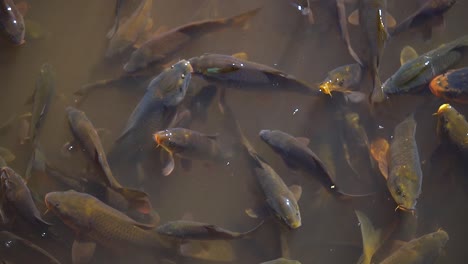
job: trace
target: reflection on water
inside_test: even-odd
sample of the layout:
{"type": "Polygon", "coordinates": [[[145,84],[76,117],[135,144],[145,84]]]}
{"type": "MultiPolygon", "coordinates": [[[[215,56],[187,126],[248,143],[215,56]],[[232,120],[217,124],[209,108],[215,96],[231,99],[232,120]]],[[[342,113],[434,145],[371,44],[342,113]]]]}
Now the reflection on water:
{"type": "MultiPolygon", "coordinates": [[[[450,152],[433,155],[439,144],[435,134],[436,118],[432,115],[443,101],[429,94],[396,96],[371,111],[366,104],[348,104],[349,111],[357,112],[370,140],[380,137],[390,138],[396,125],[413,111],[418,125],[416,133],[424,179],[416,217],[410,217],[404,213],[394,211],[395,205],[377,168],[360,177],[348,166],[342,144],[342,101],[340,96],[305,96],[300,94],[244,89],[227,89],[227,100],[247,136],[257,151],[281,176],[287,185],[302,185],[303,192],[299,204],[302,216],[302,227],[293,231],[287,231],[284,239],[289,249],[289,257],[305,263],[355,263],[362,252],[360,227],[353,210],[358,209],[367,213],[377,227],[400,226],[393,239],[408,240],[443,228],[451,237],[438,263],[462,263],[468,256],[465,249],[466,213],[466,169],[460,157],[450,152]],[[343,190],[349,193],[377,193],[372,196],[343,202],[319,192],[321,186],[306,175],[289,170],[278,155],[259,139],[258,132],[263,129],[278,129],[294,135],[309,138],[311,149],[322,157],[343,190]]],[[[122,65],[128,60],[129,52],[111,59],[104,58],[108,43],[105,35],[114,21],[114,1],[68,1],[44,0],[40,4],[31,2],[26,18],[39,24],[48,33],[43,38],[26,40],[24,46],[12,47],[3,42],[0,51],[0,76],[2,80],[2,94],[0,98],[0,120],[8,120],[11,116],[31,110],[25,102],[33,91],[40,67],[46,62],[54,66],[56,73],[56,94],[41,132],[40,143],[50,163],[71,174],[86,171],[88,161],[79,152],[67,157],[61,154],[64,143],[73,139],[66,120],[65,107],[74,104],[74,92],[84,84],[102,79],[114,78],[123,74],[122,65]]],[[[310,84],[319,84],[331,69],[354,62],[341,38],[332,1],[312,1],[315,24],[311,23],[287,1],[253,1],[185,0],[163,1],[153,0],[153,28],[171,28],[197,20],[232,16],[257,7],[263,8],[252,20],[247,30],[233,29],[206,35],[192,42],[174,55],[173,60],[192,58],[206,52],[226,54],[246,52],[250,60],[280,69],[310,84]]],[[[189,214],[197,221],[215,224],[234,230],[247,230],[259,223],[245,214],[245,209],[262,203],[262,194],[244,156],[226,164],[194,161],[188,170],[176,161],[176,168],[170,176],[162,177],[159,150],[153,150],[144,160],[138,171],[133,164],[113,172],[122,184],[142,189],[150,194],[152,205],[161,217],[161,222],[180,219],[189,214]]],[[[95,126],[109,132],[100,134],[105,149],[109,150],[122,131],[130,114],[144,93],[147,81],[131,80],[106,86],[92,92],[80,106],[95,126]]],[[[385,80],[398,69],[400,50],[409,44],[421,54],[465,34],[467,2],[459,1],[447,15],[445,25],[436,29],[432,39],[425,42],[416,34],[404,33],[388,42],[381,63],[381,79],[385,80]]],[[[259,231],[246,239],[232,242],[236,257],[235,263],[258,263],[280,257],[282,252],[280,241],[281,225],[276,221],[268,221],[259,231]]],[[[44,239],[26,224],[19,222],[8,229],[37,243],[65,263],[69,263],[74,234],[50,214],[45,217],[55,223],[50,234],[44,239]]],[[[0,145],[13,151],[17,158],[9,165],[19,172],[24,173],[31,151],[31,145],[19,143],[17,126],[0,135],[0,145]]],[[[92,263],[152,263],[159,258],[150,252],[139,254],[124,250],[113,252],[98,247],[92,263]]],[[[210,135],[225,132],[223,118],[215,102],[208,106],[206,121],[200,120],[193,122],[190,128],[210,135]]],[[[61,188],[43,175],[34,175],[28,184],[38,193],[39,209],[46,210],[40,202],[46,192],[61,188]]],[[[399,22],[417,9],[418,1],[389,1],[389,10],[399,22]]],[[[358,51],[366,48],[358,37],[359,27],[350,26],[351,40],[358,51]]],[[[124,1],[123,17],[128,16],[139,1],[124,1]]],[[[368,92],[372,80],[365,75],[359,89],[368,92]]],[[[454,105],[463,114],[468,114],[468,108],[462,105],[454,105]]],[[[185,259],[176,263],[202,263],[195,260],[185,259]]],[[[150,73],[155,76],[161,71],[155,67],[150,73]]],[[[202,85],[202,81],[194,79],[192,85],[202,85]]],[[[465,57],[457,66],[467,65],[465,57]]]]}

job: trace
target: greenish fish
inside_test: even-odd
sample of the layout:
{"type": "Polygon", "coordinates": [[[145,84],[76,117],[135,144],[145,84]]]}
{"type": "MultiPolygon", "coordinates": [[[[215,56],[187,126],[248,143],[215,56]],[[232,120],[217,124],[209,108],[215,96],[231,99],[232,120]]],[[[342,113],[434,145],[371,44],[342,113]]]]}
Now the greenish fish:
{"type": "Polygon", "coordinates": [[[15,45],[20,45],[24,43],[25,30],[25,26],[23,17],[16,6],[13,0],[0,0],[0,30],[2,30],[10,42],[15,45]]]}
{"type": "Polygon", "coordinates": [[[397,208],[408,211],[414,211],[416,208],[417,199],[421,193],[422,182],[423,178],[417,145],[415,137],[416,129],[416,122],[412,114],[395,127],[394,132],[393,139],[390,145],[389,160],[389,175],[387,181],[387,186],[393,198],[397,204],[397,208]]]}
{"type": "Polygon", "coordinates": [[[437,133],[440,137],[444,137],[448,139],[451,143],[457,146],[460,150],[464,151],[468,150],[468,123],[463,115],[458,112],[454,107],[449,104],[444,104],[439,107],[437,112],[438,120],[437,129],[437,133]]]}

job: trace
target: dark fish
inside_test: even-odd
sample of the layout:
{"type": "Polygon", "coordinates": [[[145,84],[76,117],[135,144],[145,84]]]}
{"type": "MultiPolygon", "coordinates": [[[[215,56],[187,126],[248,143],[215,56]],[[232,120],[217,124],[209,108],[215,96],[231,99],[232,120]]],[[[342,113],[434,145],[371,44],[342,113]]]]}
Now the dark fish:
{"type": "Polygon", "coordinates": [[[263,223],[262,222],[251,230],[244,232],[236,232],[230,231],[215,225],[191,221],[180,220],[178,221],[172,221],[162,225],[157,228],[157,232],[162,235],[179,239],[186,240],[228,240],[239,239],[243,238],[257,230],[263,223]]]}
{"type": "Polygon", "coordinates": [[[468,123],[463,115],[458,112],[455,108],[448,104],[444,104],[439,107],[437,112],[438,120],[437,128],[437,132],[438,136],[447,138],[450,142],[458,147],[461,151],[465,152],[468,148],[468,123]]]}
{"type": "MultiPolygon", "coordinates": [[[[152,27],[153,22],[151,18],[152,6],[153,0],[143,0],[140,5],[130,17],[119,25],[115,25],[108,34],[108,36],[110,39],[108,48],[106,54],[107,57],[111,57],[120,53],[121,53],[131,46],[136,43],[136,41],[142,38],[145,32],[149,31],[152,27]],[[115,32],[112,30],[116,30],[115,32]]],[[[118,1],[117,6],[122,5],[118,1]]],[[[116,18],[119,16],[116,14],[116,18]]]]}
{"type": "Polygon", "coordinates": [[[441,75],[435,77],[430,83],[429,87],[432,93],[436,96],[445,99],[445,100],[464,104],[468,103],[468,67],[459,69],[451,70],[441,75]]]}
{"type": "Polygon", "coordinates": [[[428,0],[414,13],[412,14],[395,27],[395,28],[391,33],[392,36],[395,36],[407,30],[414,29],[420,29],[423,35],[424,40],[429,40],[432,36],[432,27],[440,25],[444,23],[444,13],[448,11],[456,2],[455,0],[428,0]]]}
{"type": "Polygon", "coordinates": [[[338,188],[332,179],[328,170],[320,159],[311,149],[307,147],[309,140],[304,138],[296,138],[288,134],[278,130],[262,130],[259,134],[262,140],[266,143],[276,152],[281,156],[289,168],[296,170],[304,170],[305,172],[315,176],[315,177],[322,185],[326,190],[335,195],[340,196],[345,195],[338,188]]]}
{"type": "Polygon", "coordinates": [[[68,107],[66,109],[70,125],[73,133],[85,150],[92,161],[96,162],[102,171],[104,176],[102,179],[105,185],[126,197],[129,202],[134,203],[144,211],[151,211],[151,204],[148,195],[144,192],[138,190],[125,188],[120,184],[114,176],[110,168],[102,145],[98,134],[92,123],[87,117],[84,112],[81,111],[72,107],[68,107]]]}
{"type": "MultiPolygon", "coordinates": [[[[303,189],[299,186],[295,185],[288,187],[281,178],[268,163],[265,162],[258,154],[245,136],[230,107],[225,102],[225,89],[223,89],[220,98],[220,105],[221,105],[226,118],[228,127],[232,129],[235,134],[241,139],[241,144],[249,156],[251,167],[262,190],[265,196],[266,203],[269,210],[291,229],[298,229],[301,225],[301,216],[299,207],[297,202],[301,195],[303,189]]],[[[248,209],[246,212],[250,217],[257,217],[262,214],[261,210],[248,209]]]]}
{"type": "Polygon", "coordinates": [[[383,83],[382,88],[385,94],[388,95],[408,93],[414,93],[422,90],[422,86],[429,84],[432,79],[438,75],[444,73],[449,68],[458,62],[461,58],[461,49],[468,46],[468,35],[459,38],[449,43],[443,45],[422,55],[417,58],[410,61],[401,66],[392,76],[383,83]]]}
{"type": "Polygon", "coordinates": [[[23,178],[10,168],[8,167],[2,167],[0,175],[1,186],[1,190],[5,197],[6,201],[3,202],[10,206],[15,210],[17,214],[24,218],[27,221],[32,224],[38,224],[39,226],[46,227],[50,226],[51,224],[44,220],[41,215],[34,202],[31,192],[27,186],[23,178]]]}
{"type": "Polygon", "coordinates": [[[302,263],[296,260],[292,260],[284,258],[279,258],[277,259],[260,263],[261,264],[300,264],[302,263]]]}
{"type": "Polygon", "coordinates": [[[174,245],[161,237],[153,230],[147,230],[153,228],[153,226],[148,226],[137,222],[130,218],[126,215],[103,203],[91,195],[74,191],[66,191],[64,192],[54,192],[48,193],[45,197],[45,202],[49,210],[59,217],[63,222],[77,234],[77,237],[73,244],[72,251],[72,257],[73,263],[81,263],[86,262],[91,259],[95,251],[96,243],[112,250],[121,250],[131,246],[155,250],[174,247],[174,245]]]}
{"type": "Polygon", "coordinates": [[[412,240],[403,245],[383,261],[379,263],[383,264],[419,264],[434,263],[441,254],[444,247],[449,239],[448,233],[443,230],[438,230],[438,231],[431,233],[425,235],[418,238],[412,240]]]}
{"type": "Polygon", "coordinates": [[[12,0],[0,0],[0,27],[11,43],[15,45],[20,45],[24,43],[25,30],[25,26],[24,22],[23,17],[12,0]]]}
{"type": "Polygon", "coordinates": [[[114,34],[118,31],[120,22],[121,11],[124,1],[125,0],[116,0],[116,3],[114,11],[115,16],[114,23],[113,27],[111,29],[108,33],[107,36],[108,38],[112,38],[114,34]]]}
{"type": "Polygon", "coordinates": [[[33,243],[14,234],[7,231],[0,231],[0,262],[5,263],[29,263],[33,262],[39,264],[61,264],[56,258],[46,251],[33,243]]]}
{"type": "Polygon", "coordinates": [[[381,88],[381,82],[379,74],[380,60],[382,56],[385,45],[389,37],[388,28],[389,30],[391,17],[387,12],[387,0],[360,0],[359,3],[358,13],[351,14],[349,20],[354,21],[358,21],[366,34],[367,44],[369,50],[367,59],[365,64],[368,68],[373,79],[373,90],[370,98],[372,103],[383,101],[385,98],[381,88]],[[358,16],[358,19],[354,18],[358,16]]]}
{"type": "Polygon", "coordinates": [[[30,100],[33,105],[31,120],[31,127],[29,133],[29,139],[35,144],[40,131],[39,131],[46,116],[48,112],[51,101],[55,94],[55,72],[52,66],[46,63],[47,64],[43,64],[40,70],[40,74],[36,84],[34,92],[30,100]]]}
{"type": "Polygon", "coordinates": [[[389,174],[387,182],[387,186],[399,209],[410,211],[415,210],[417,201],[421,192],[422,182],[423,178],[417,145],[415,137],[416,129],[416,123],[412,114],[408,117],[395,127],[394,132],[393,139],[390,145],[389,160],[389,174]]]}
{"type": "Polygon", "coordinates": [[[258,8],[230,18],[226,18],[196,22],[181,26],[160,34],[155,35],[145,42],[136,50],[132,54],[129,60],[124,66],[124,70],[127,72],[132,72],[146,67],[151,64],[166,60],[173,54],[188,44],[195,39],[200,37],[205,34],[214,32],[229,28],[234,26],[239,27],[245,27],[250,19],[257,14],[260,9],[258,8]]]}
{"type": "MultiPolygon", "coordinates": [[[[317,88],[312,88],[303,82],[288,74],[271,67],[261,64],[240,59],[234,56],[218,54],[210,54],[208,53],[201,56],[192,58],[189,60],[193,68],[194,74],[200,75],[204,78],[210,81],[218,81],[228,83],[254,85],[262,89],[270,89],[280,91],[291,91],[308,94],[312,94],[316,95],[321,93],[317,88]]],[[[242,89],[245,85],[235,85],[233,87],[242,89]]]]}
{"type": "Polygon", "coordinates": [[[195,131],[183,128],[172,128],[156,132],[153,137],[157,144],[163,148],[170,156],[169,162],[163,170],[163,174],[166,176],[172,172],[174,168],[174,159],[173,154],[187,160],[207,160],[222,161],[226,160],[229,156],[221,147],[218,139],[218,135],[208,135],[195,131]]]}
{"type": "Polygon", "coordinates": [[[341,33],[342,38],[345,42],[348,49],[348,51],[353,58],[360,66],[364,66],[364,65],[362,61],[354,50],[351,44],[349,33],[346,16],[346,8],[345,4],[346,0],[336,0],[336,5],[338,18],[339,26],[341,33]]]}
{"type": "Polygon", "coordinates": [[[331,92],[335,91],[338,92],[350,92],[350,88],[354,87],[360,83],[362,76],[362,70],[360,64],[351,64],[347,65],[341,66],[327,73],[327,77],[319,84],[320,91],[325,94],[332,95],[331,92]]]}
{"type": "Polygon", "coordinates": [[[183,100],[190,82],[191,78],[192,67],[188,61],[182,60],[172,66],[161,73],[151,81],[145,94],[138,104],[129,118],[127,124],[122,133],[115,143],[113,148],[109,154],[109,161],[112,166],[116,162],[121,162],[126,156],[134,160],[140,158],[142,153],[148,150],[153,146],[152,141],[152,135],[157,131],[163,130],[172,118],[168,118],[171,114],[171,110],[183,100]]]}

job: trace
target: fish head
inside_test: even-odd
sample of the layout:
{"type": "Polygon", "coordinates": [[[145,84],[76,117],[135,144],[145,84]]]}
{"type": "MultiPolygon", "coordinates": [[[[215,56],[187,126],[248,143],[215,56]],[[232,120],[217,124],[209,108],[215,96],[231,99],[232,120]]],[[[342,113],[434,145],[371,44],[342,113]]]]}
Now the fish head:
{"type": "Polygon", "coordinates": [[[126,72],[134,72],[138,70],[142,69],[146,67],[151,63],[156,61],[152,60],[151,51],[148,50],[142,47],[139,48],[134,51],[133,51],[130,57],[130,58],[127,62],[123,67],[126,72]]]}
{"type": "Polygon", "coordinates": [[[259,133],[259,135],[262,140],[273,148],[276,149],[277,146],[281,145],[283,136],[282,132],[281,132],[277,130],[261,130],[259,133]]]}
{"type": "Polygon", "coordinates": [[[10,41],[16,45],[20,45],[24,43],[25,32],[25,28],[24,21],[22,16],[14,5],[12,1],[8,1],[4,7],[7,15],[5,19],[3,19],[2,25],[7,34],[10,41]],[[13,4],[11,6],[9,2],[13,4]]]}
{"type": "Polygon", "coordinates": [[[25,185],[24,180],[12,169],[8,167],[3,167],[2,169],[1,167],[0,178],[2,190],[5,194],[8,199],[10,200],[14,200],[16,196],[17,191],[19,190],[21,185],[25,185]]]}
{"type": "Polygon", "coordinates": [[[92,202],[96,199],[91,196],[87,194],[77,192],[73,190],[61,192],[51,192],[45,195],[45,203],[48,210],[52,212],[56,215],[67,225],[73,229],[77,231],[89,230],[91,228],[90,217],[94,204],[92,202]]]}
{"type": "Polygon", "coordinates": [[[191,136],[189,130],[181,129],[169,129],[161,131],[154,134],[153,137],[157,144],[163,148],[168,152],[174,154],[182,152],[187,148],[188,142],[191,136]]]}
{"type": "Polygon", "coordinates": [[[150,82],[148,89],[154,89],[154,97],[164,101],[165,106],[175,106],[179,104],[185,97],[191,78],[191,74],[193,69],[189,61],[181,60],[164,71],[160,74],[154,79],[150,82]]]}
{"type": "Polygon", "coordinates": [[[449,236],[447,232],[441,229],[440,229],[437,231],[432,233],[431,236],[434,241],[441,247],[445,245],[449,239],[449,236]]]}
{"type": "Polygon", "coordinates": [[[70,123],[75,124],[81,119],[84,113],[81,111],[73,107],[69,106],[66,109],[66,111],[68,118],[70,122],[70,123]]]}
{"type": "Polygon", "coordinates": [[[388,188],[393,198],[397,204],[399,209],[406,211],[413,211],[415,210],[418,197],[419,197],[420,191],[413,188],[414,184],[413,179],[417,178],[413,174],[414,172],[407,166],[401,166],[389,172],[391,173],[387,182],[388,188]]]}
{"type": "Polygon", "coordinates": [[[296,200],[294,198],[292,194],[291,195],[285,196],[281,196],[278,201],[276,206],[274,206],[277,215],[289,228],[294,229],[298,228],[302,225],[301,222],[301,217],[299,207],[296,200]]]}

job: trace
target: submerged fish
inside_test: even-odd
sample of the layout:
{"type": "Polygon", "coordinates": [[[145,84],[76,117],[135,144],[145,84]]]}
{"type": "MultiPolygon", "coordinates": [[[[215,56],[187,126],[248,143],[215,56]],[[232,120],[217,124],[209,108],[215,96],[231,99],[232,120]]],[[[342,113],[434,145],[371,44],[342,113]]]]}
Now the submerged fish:
{"type": "Polygon", "coordinates": [[[360,264],[371,264],[372,258],[375,252],[379,249],[382,244],[382,237],[381,230],[375,229],[370,220],[364,213],[359,211],[355,211],[357,217],[359,221],[361,230],[362,238],[363,249],[363,253],[357,263],[360,264]]]}
{"type": "Polygon", "coordinates": [[[92,161],[96,162],[102,171],[104,176],[102,179],[107,186],[124,196],[130,203],[134,203],[136,207],[141,207],[141,211],[151,211],[151,204],[148,195],[144,192],[134,189],[124,188],[117,180],[114,176],[110,168],[102,145],[98,134],[92,123],[87,117],[84,112],[81,111],[72,107],[68,107],[66,109],[70,125],[73,133],[85,150],[92,161]]]}
{"type": "Polygon", "coordinates": [[[157,232],[162,235],[179,239],[186,240],[227,240],[240,239],[245,237],[257,230],[263,223],[263,221],[258,225],[252,229],[248,231],[244,232],[236,232],[230,231],[215,225],[191,221],[180,220],[178,221],[172,221],[162,225],[157,228],[157,232]]]}
{"type": "Polygon", "coordinates": [[[67,191],[63,192],[50,192],[45,197],[46,207],[61,219],[63,223],[73,230],[77,235],[72,247],[72,257],[73,263],[79,263],[88,262],[94,254],[96,243],[112,250],[121,250],[130,246],[155,250],[168,249],[174,246],[172,243],[162,238],[153,230],[147,230],[153,228],[153,226],[148,226],[137,222],[130,218],[126,215],[103,203],[91,195],[74,191],[67,191]]]}
{"type": "Polygon", "coordinates": [[[389,174],[387,182],[387,186],[393,198],[397,204],[397,208],[403,210],[414,211],[416,208],[417,199],[421,193],[422,182],[423,178],[417,145],[415,137],[416,129],[416,123],[412,114],[395,127],[394,132],[393,139],[390,145],[389,160],[389,174]]]}
{"type": "Polygon", "coordinates": [[[460,114],[455,108],[448,104],[444,104],[439,107],[437,112],[438,120],[437,128],[437,132],[438,136],[447,138],[450,142],[458,147],[462,151],[468,150],[468,123],[463,115],[460,114]]]}
{"type": "Polygon", "coordinates": [[[40,129],[48,112],[51,101],[55,94],[55,72],[52,66],[46,63],[41,66],[39,77],[36,82],[35,90],[30,100],[33,106],[32,111],[31,121],[31,125],[29,133],[29,139],[35,144],[40,131],[40,129]]]}
{"type": "Polygon", "coordinates": [[[443,230],[438,230],[438,231],[431,233],[425,235],[418,238],[412,240],[403,245],[388,257],[380,263],[383,264],[419,264],[434,263],[442,252],[442,251],[449,239],[448,233],[443,230]]]}
{"type": "Polygon", "coordinates": [[[319,88],[322,93],[327,94],[331,96],[331,92],[350,92],[350,88],[354,87],[360,83],[362,76],[362,70],[360,64],[351,64],[347,65],[341,66],[329,72],[328,73],[326,78],[319,84],[319,88]]]}
{"type": "Polygon", "coordinates": [[[387,0],[359,0],[359,9],[350,15],[349,19],[353,24],[357,24],[357,22],[361,25],[366,33],[367,45],[369,49],[369,53],[365,64],[368,68],[373,79],[373,90],[370,98],[372,103],[383,101],[385,98],[381,88],[381,81],[379,73],[380,61],[387,41],[389,37],[388,29],[394,24],[394,19],[387,13],[387,0]]]}
{"type": "Polygon", "coordinates": [[[346,0],[336,0],[336,4],[338,19],[340,29],[342,38],[345,42],[348,49],[348,51],[353,58],[359,65],[364,66],[364,64],[352,47],[348,28],[346,14],[346,0]]]}
{"type": "Polygon", "coordinates": [[[227,159],[228,155],[221,147],[218,140],[218,135],[208,135],[195,131],[183,128],[171,128],[162,131],[156,132],[153,136],[159,147],[160,146],[169,153],[169,162],[163,170],[163,174],[166,176],[172,172],[175,166],[173,154],[187,160],[206,160],[223,161],[227,159]]]}
{"type": "Polygon", "coordinates": [[[466,35],[419,56],[419,57],[404,64],[388,79],[383,83],[382,88],[385,94],[388,95],[408,93],[414,93],[422,90],[423,86],[428,84],[434,77],[442,73],[455,64],[461,59],[461,49],[468,46],[468,35],[466,35]]]}
{"type": "Polygon", "coordinates": [[[435,26],[442,25],[444,22],[444,13],[448,11],[456,2],[455,0],[427,0],[419,9],[408,17],[395,27],[395,28],[391,33],[392,36],[395,36],[407,30],[419,28],[421,30],[424,40],[429,40],[432,36],[432,28],[435,26]]]}
{"type": "Polygon", "coordinates": [[[296,260],[292,260],[284,258],[279,258],[277,259],[260,263],[261,264],[300,264],[302,263],[296,260]]]}
{"type": "MultiPolygon", "coordinates": [[[[219,54],[206,53],[200,56],[192,58],[189,60],[192,65],[194,73],[210,81],[217,81],[229,83],[240,84],[255,85],[262,89],[270,89],[280,91],[292,91],[301,93],[318,95],[320,93],[318,89],[309,86],[303,82],[288,74],[266,65],[261,64],[240,59],[234,56],[219,54]]],[[[235,85],[233,87],[242,89],[245,85],[235,85]]]]}
{"type": "Polygon", "coordinates": [[[51,224],[44,220],[41,215],[34,202],[31,192],[27,186],[23,178],[10,168],[8,167],[1,167],[0,180],[1,191],[5,197],[5,201],[6,205],[10,206],[14,209],[16,213],[22,217],[27,221],[32,224],[38,224],[39,226],[46,227],[50,226],[51,224]]]}
{"type": "Polygon", "coordinates": [[[146,67],[150,64],[166,60],[170,56],[188,44],[195,39],[200,37],[205,34],[218,31],[235,26],[238,27],[245,27],[250,19],[257,14],[260,9],[258,8],[242,14],[228,18],[225,18],[195,22],[175,28],[163,33],[155,35],[142,44],[139,48],[132,53],[130,59],[124,66],[124,70],[127,72],[132,72],[146,67]]]}
{"type": "MultiPolygon", "coordinates": [[[[140,5],[130,17],[119,25],[115,25],[108,34],[110,40],[108,48],[106,54],[107,57],[111,57],[117,54],[121,53],[134,44],[138,39],[142,38],[145,32],[149,31],[152,27],[153,22],[151,18],[152,6],[153,0],[142,0],[140,5]],[[116,30],[115,32],[112,30],[116,30]]],[[[116,3],[119,5],[122,3],[116,3]]]]}
{"type": "Polygon", "coordinates": [[[155,131],[159,131],[165,128],[165,126],[173,118],[168,118],[171,114],[171,110],[183,100],[187,91],[191,78],[192,67],[188,61],[182,60],[161,73],[151,81],[145,94],[138,104],[129,118],[127,124],[122,133],[115,143],[113,148],[109,154],[109,162],[112,164],[117,162],[119,163],[127,157],[134,160],[141,158],[141,154],[150,149],[152,145],[152,136],[155,131]]]}
{"type": "Polygon", "coordinates": [[[442,98],[446,100],[464,104],[468,103],[468,67],[459,69],[451,70],[441,75],[435,77],[430,83],[429,87],[432,93],[436,96],[442,98]]]}
{"type": "Polygon", "coordinates": [[[7,231],[0,231],[0,262],[5,263],[29,263],[33,262],[39,264],[60,264],[60,262],[53,256],[42,248],[27,240],[7,231]]]}
{"type": "Polygon", "coordinates": [[[10,42],[15,45],[20,45],[24,43],[25,30],[25,26],[24,22],[23,17],[12,0],[0,0],[0,27],[1,29],[7,37],[10,42]]]}

